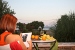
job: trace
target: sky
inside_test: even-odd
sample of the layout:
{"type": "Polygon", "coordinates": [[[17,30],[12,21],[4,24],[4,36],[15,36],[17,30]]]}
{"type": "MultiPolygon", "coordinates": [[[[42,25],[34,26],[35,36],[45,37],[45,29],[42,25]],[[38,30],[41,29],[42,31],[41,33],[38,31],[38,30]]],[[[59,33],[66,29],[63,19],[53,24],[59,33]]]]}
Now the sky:
{"type": "Polygon", "coordinates": [[[59,18],[61,18],[61,15],[68,14],[70,13],[68,12],[75,12],[75,0],[4,0],[8,2],[9,6],[11,6],[11,9],[15,9],[14,10],[16,14],[14,15],[18,18],[18,22],[26,23],[26,24],[31,22],[34,21],[40,21],[44,22],[45,25],[49,25],[50,26],[56,23],[59,18]]]}

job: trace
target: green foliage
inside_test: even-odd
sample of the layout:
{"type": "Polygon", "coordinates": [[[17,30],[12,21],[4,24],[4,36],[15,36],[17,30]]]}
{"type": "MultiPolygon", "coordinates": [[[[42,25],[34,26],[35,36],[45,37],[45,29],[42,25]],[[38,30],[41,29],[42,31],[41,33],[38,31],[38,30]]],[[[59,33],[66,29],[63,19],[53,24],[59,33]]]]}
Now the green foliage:
{"type": "Polygon", "coordinates": [[[3,14],[10,13],[11,14],[15,14],[14,11],[15,10],[11,10],[9,4],[8,6],[8,2],[1,0],[0,1],[0,18],[1,18],[3,14]]]}
{"type": "Polygon", "coordinates": [[[44,23],[42,22],[34,21],[32,22],[27,24],[26,27],[29,31],[32,31],[34,29],[38,29],[39,25],[40,26],[43,28],[44,27],[44,23]]]}
{"type": "Polygon", "coordinates": [[[20,23],[22,22],[17,23],[17,26],[19,26],[19,31],[24,33],[25,32],[33,32],[33,34],[39,34],[38,28],[40,25],[43,29],[44,25],[43,22],[34,21],[31,23],[26,24],[24,23],[20,23]]]}
{"type": "Polygon", "coordinates": [[[72,13],[68,15],[62,15],[60,19],[57,21],[55,33],[55,38],[58,40],[56,41],[65,42],[75,42],[75,14],[73,13],[72,13]]]}
{"type": "Polygon", "coordinates": [[[56,25],[52,26],[51,26],[49,30],[50,30],[50,36],[53,36],[54,38],[56,27],[56,25]]]}
{"type": "Polygon", "coordinates": [[[54,34],[56,29],[56,25],[52,26],[51,26],[49,30],[54,34]]]}
{"type": "Polygon", "coordinates": [[[33,29],[32,32],[33,35],[40,35],[40,34],[39,30],[35,29],[33,29]]]}
{"type": "Polygon", "coordinates": [[[26,24],[24,23],[19,22],[18,24],[17,22],[17,26],[19,26],[19,31],[23,33],[28,32],[28,30],[26,28],[26,24]]]}

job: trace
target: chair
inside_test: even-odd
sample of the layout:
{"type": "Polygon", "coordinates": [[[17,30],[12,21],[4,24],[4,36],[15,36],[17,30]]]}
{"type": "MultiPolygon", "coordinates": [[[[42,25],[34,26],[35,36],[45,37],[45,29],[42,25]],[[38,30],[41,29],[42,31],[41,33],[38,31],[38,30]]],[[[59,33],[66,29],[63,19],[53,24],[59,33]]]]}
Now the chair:
{"type": "Polygon", "coordinates": [[[3,46],[0,46],[0,50],[22,50],[22,48],[18,41],[15,41],[11,43],[3,46]]]}

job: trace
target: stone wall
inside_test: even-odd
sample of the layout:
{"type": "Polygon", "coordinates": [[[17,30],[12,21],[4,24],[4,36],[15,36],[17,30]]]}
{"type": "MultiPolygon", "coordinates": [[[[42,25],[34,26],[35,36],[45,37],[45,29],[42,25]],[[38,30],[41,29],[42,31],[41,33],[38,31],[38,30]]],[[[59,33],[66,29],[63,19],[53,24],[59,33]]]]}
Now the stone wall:
{"type": "MultiPolygon", "coordinates": [[[[59,45],[58,50],[75,50],[75,46],[63,46],[65,47],[61,46],[61,48],[59,45]]],[[[38,49],[43,50],[49,50],[49,47],[41,47],[38,49]]],[[[33,49],[34,50],[35,50],[34,46],[33,49]]]]}
{"type": "Polygon", "coordinates": [[[75,46],[60,46],[59,45],[58,50],[75,50],[75,46]]]}
{"type": "MultiPolygon", "coordinates": [[[[66,43],[68,42],[64,43],[58,43],[58,50],[75,50],[75,42],[71,43],[72,42],[66,43]]],[[[41,45],[37,44],[41,47],[38,48],[41,50],[49,50],[50,44],[46,43],[48,44],[39,44],[41,45]]],[[[34,50],[35,50],[34,46],[33,49],[34,50]]]]}

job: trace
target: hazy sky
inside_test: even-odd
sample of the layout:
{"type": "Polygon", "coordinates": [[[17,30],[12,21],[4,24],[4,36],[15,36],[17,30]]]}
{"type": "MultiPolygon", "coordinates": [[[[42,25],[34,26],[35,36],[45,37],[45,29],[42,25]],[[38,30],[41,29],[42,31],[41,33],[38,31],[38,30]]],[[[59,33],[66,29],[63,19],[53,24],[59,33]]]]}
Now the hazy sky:
{"type": "Polygon", "coordinates": [[[61,15],[68,14],[69,12],[73,12],[74,11],[75,13],[75,0],[6,0],[8,3],[10,7],[11,5],[11,9],[15,9],[13,10],[17,13],[15,15],[18,19],[18,21],[26,23],[29,23],[33,21],[40,21],[44,22],[45,25],[52,25],[55,21],[61,17],[61,15]]]}

